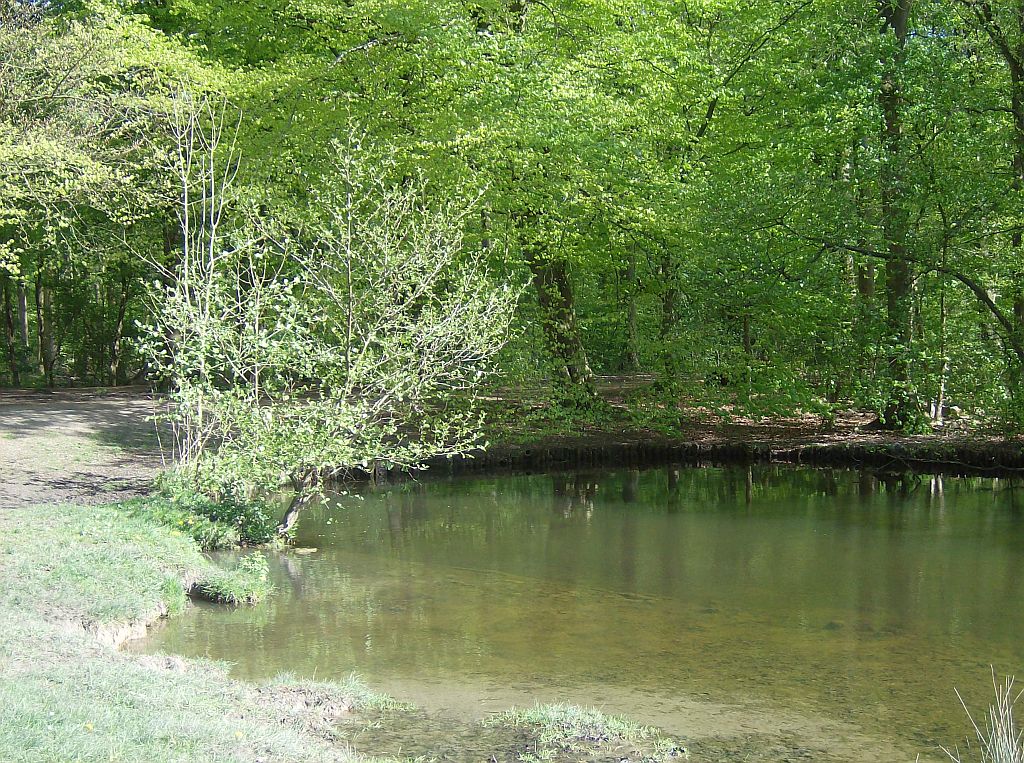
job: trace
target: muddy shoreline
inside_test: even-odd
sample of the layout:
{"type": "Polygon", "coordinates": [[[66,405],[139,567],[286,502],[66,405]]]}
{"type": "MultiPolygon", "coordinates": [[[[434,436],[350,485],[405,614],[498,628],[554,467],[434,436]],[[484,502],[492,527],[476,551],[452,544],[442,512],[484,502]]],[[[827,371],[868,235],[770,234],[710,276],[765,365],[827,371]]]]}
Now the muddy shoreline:
{"type": "MultiPolygon", "coordinates": [[[[619,437],[603,434],[589,434],[573,438],[542,438],[532,443],[498,445],[463,457],[431,459],[426,465],[429,474],[451,476],[522,473],[608,467],[637,468],[677,465],[681,467],[777,464],[856,469],[868,468],[881,473],[925,473],[957,476],[1024,477],[1024,447],[1018,442],[955,441],[939,438],[924,441],[898,440],[887,442],[834,442],[812,443],[786,441],[766,442],[745,440],[729,441],[695,441],[643,436],[619,437]]],[[[361,480],[402,479],[403,471],[381,467],[347,476],[361,480]]]]}

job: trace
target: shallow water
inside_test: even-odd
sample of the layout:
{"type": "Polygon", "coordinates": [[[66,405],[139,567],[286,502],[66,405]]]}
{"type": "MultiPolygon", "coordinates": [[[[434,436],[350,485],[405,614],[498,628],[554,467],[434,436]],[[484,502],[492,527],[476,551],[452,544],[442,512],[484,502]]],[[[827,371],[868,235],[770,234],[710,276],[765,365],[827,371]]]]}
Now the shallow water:
{"type": "Polygon", "coordinates": [[[286,671],[323,680],[359,672],[372,686],[462,722],[513,705],[565,701],[596,706],[659,726],[689,742],[699,760],[842,760],[855,761],[942,760],[934,745],[960,741],[969,729],[953,687],[975,708],[988,701],[990,669],[1024,674],[1024,493],[1005,480],[918,478],[880,480],[857,472],[758,467],[728,469],[669,469],[436,481],[404,484],[337,498],[301,518],[296,545],[317,548],[316,553],[270,555],[277,594],[260,607],[232,609],[198,605],[157,631],[137,648],[230,660],[239,677],[262,678],[286,671]]]}

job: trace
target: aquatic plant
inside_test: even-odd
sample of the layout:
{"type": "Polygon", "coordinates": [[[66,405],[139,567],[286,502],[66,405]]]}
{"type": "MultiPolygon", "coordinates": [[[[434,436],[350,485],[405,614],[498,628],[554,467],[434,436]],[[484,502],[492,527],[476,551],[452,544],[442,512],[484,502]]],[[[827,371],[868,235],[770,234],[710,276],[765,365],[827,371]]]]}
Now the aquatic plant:
{"type": "Polygon", "coordinates": [[[1007,675],[1000,683],[993,668],[992,680],[995,699],[988,709],[982,726],[974,717],[958,691],[957,695],[972,725],[977,746],[972,752],[970,738],[967,742],[967,752],[962,754],[956,746],[952,751],[944,747],[942,749],[954,763],[966,763],[977,760],[981,763],[1024,763],[1024,732],[1017,725],[1014,710],[1024,691],[1015,689],[1015,678],[1007,675]]]}

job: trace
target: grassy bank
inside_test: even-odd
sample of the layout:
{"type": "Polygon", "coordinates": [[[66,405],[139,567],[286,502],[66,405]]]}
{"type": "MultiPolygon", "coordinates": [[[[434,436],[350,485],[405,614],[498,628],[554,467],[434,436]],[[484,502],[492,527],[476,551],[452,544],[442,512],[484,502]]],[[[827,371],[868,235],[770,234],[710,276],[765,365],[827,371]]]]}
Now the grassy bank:
{"type": "MultiPolygon", "coordinates": [[[[197,583],[225,586],[225,573],[206,559],[191,538],[114,507],[33,506],[0,512],[0,637],[0,759],[7,761],[108,761],[349,761],[355,757],[332,736],[333,720],[377,700],[358,685],[251,685],[228,679],[223,666],[174,658],[140,657],[119,653],[113,645],[144,630],[146,623],[185,607],[185,586],[197,583]]],[[[251,585],[243,570],[235,574],[230,585],[251,585]]]]}
{"type": "Polygon", "coordinates": [[[512,729],[528,739],[528,752],[519,756],[525,762],[583,758],[592,761],[596,753],[600,760],[651,763],[689,757],[683,746],[663,736],[657,729],[617,716],[608,716],[598,710],[569,705],[544,705],[526,709],[512,709],[493,716],[484,721],[486,727],[512,729]]]}

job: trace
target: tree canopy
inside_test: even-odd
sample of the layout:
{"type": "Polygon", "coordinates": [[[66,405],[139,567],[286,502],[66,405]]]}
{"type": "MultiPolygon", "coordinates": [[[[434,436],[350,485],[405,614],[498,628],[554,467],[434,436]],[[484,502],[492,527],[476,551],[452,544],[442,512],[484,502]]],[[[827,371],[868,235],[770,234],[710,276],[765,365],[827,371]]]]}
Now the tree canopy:
{"type": "Polygon", "coordinates": [[[172,99],[181,90],[221,99],[237,118],[237,205],[227,215],[259,209],[293,238],[311,229],[338,198],[337,144],[358,130],[362,151],[381,160],[383,187],[420,187],[424,205],[458,204],[463,256],[486,260],[488,279],[532,286],[522,295],[497,368],[512,383],[550,382],[556,398],[586,405],[596,374],[651,374],[658,395],[755,412],[830,411],[841,405],[874,409],[891,428],[916,429],[955,411],[1018,430],[1024,421],[1024,270],[1020,192],[1024,181],[1024,33],[1020,0],[686,0],[481,0],[474,2],[140,0],[32,3],[4,0],[0,17],[0,261],[4,338],[0,372],[9,384],[120,383],[149,374],[138,327],[151,324],[151,283],[180,258],[183,240],[173,168],[172,99]]]}

